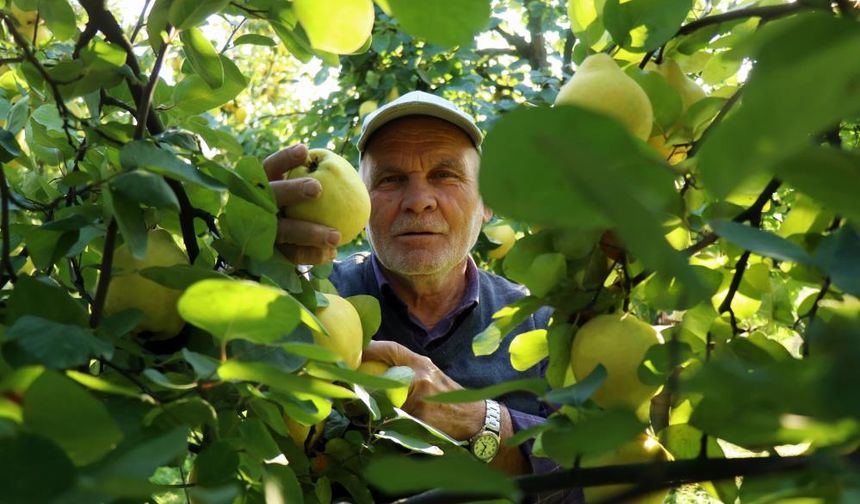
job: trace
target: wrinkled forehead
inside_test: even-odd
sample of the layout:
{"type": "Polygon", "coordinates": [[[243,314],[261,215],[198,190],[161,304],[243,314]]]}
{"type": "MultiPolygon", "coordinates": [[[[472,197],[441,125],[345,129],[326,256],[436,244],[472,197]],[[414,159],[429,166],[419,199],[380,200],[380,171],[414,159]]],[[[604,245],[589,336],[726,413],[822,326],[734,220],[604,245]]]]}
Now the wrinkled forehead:
{"type": "Polygon", "coordinates": [[[387,166],[405,164],[417,158],[423,164],[449,163],[454,162],[462,163],[465,169],[472,167],[477,170],[479,162],[478,152],[468,134],[452,123],[433,117],[416,115],[395,119],[383,126],[370,137],[360,158],[360,170],[365,176],[374,167],[383,165],[387,166]]]}

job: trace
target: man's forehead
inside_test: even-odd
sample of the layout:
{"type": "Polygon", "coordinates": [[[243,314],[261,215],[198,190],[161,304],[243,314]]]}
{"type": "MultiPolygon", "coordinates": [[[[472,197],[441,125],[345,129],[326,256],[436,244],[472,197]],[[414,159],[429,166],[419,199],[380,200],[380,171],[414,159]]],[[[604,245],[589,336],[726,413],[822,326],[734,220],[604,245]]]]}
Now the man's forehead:
{"type": "Polygon", "coordinates": [[[452,123],[432,116],[411,115],[392,120],[377,130],[370,138],[366,144],[365,152],[370,151],[380,144],[388,145],[395,144],[423,144],[430,145],[437,143],[445,145],[462,147],[474,145],[468,134],[460,128],[452,123]]]}

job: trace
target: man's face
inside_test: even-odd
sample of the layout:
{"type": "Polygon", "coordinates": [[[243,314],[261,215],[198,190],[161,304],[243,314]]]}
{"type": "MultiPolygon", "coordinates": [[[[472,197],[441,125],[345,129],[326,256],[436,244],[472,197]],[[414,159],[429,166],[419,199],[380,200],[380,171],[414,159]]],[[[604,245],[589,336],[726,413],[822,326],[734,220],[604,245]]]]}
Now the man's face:
{"type": "Polygon", "coordinates": [[[479,156],[467,134],[447,121],[427,116],[408,116],[390,122],[374,134],[362,157],[362,175],[371,197],[371,216],[367,230],[371,244],[381,263],[388,269],[402,276],[443,275],[463,262],[477,238],[483,221],[491,216],[480,200],[477,183],[479,156]]]}

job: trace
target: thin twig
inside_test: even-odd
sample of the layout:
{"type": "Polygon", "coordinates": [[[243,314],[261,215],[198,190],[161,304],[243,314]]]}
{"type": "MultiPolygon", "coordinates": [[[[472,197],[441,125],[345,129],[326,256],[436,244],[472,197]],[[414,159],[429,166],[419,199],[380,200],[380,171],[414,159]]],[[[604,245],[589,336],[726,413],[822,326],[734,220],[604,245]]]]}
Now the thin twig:
{"type": "Polygon", "coordinates": [[[129,42],[133,45],[136,37],[144,25],[146,19],[145,15],[151,1],[152,0],[145,0],[144,4],[132,33],[129,38],[129,42]]]}
{"type": "Polygon", "coordinates": [[[150,112],[150,108],[159,73],[167,51],[170,46],[170,39],[172,35],[172,29],[168,29],[168,40],[162,44],[156,57],[152,72],[142,95],[142,99],[139,104],[136,116],[137,122],[134,134],[134,139],[138,140],[142,139],[147,127],[147,119],[150,112]]]}
{"type": "Polygon", "coordinates": [[[117,231],[117,225],[116,220],[112,218],[108,226],[103,249],[103,253],[95,299],[92,305],[92,311],[90,319],[90,326],[95,328],[100,324],[111,275],[114,248],[117,231]]]}
{"type": "MultiPolygon", "coordinates": [[[[2,216],[0,216],[0,234],[2,234],[2,262],[3,270],[7,273],[10,280],[14,283],[17,279],[11,260],[11,247],[9,227],[10,226],[9,217],[9,196],[10,192],[5,175],[5,171],[1,162],[0,164],[0,198],[2,201],[0,209],[2,216]]],[[[3,282],[5,285],[5,277],[3,282]]]]}
{"type": "Polygon", "coordinates": [[[239,30],[247,19],[248,18],[242,18],[235,28],[232,31],[228,37],[219,53],[219,54],[223,54],[229,48],[234,36],[239,30]]]}

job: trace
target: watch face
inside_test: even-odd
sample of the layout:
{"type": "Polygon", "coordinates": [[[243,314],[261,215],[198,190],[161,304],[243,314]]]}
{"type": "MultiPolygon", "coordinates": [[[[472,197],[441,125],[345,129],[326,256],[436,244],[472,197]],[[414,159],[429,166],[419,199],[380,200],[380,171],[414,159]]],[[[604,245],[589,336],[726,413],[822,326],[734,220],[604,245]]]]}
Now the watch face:
{"type": "Polygon", "coordinates": [[[499,448],[499,441],[497,437],[491,434],[486,434],[478,437],[473,444],[472,450],[475,456],[482,460],[489,461],[495,456],[499,448]]]}

